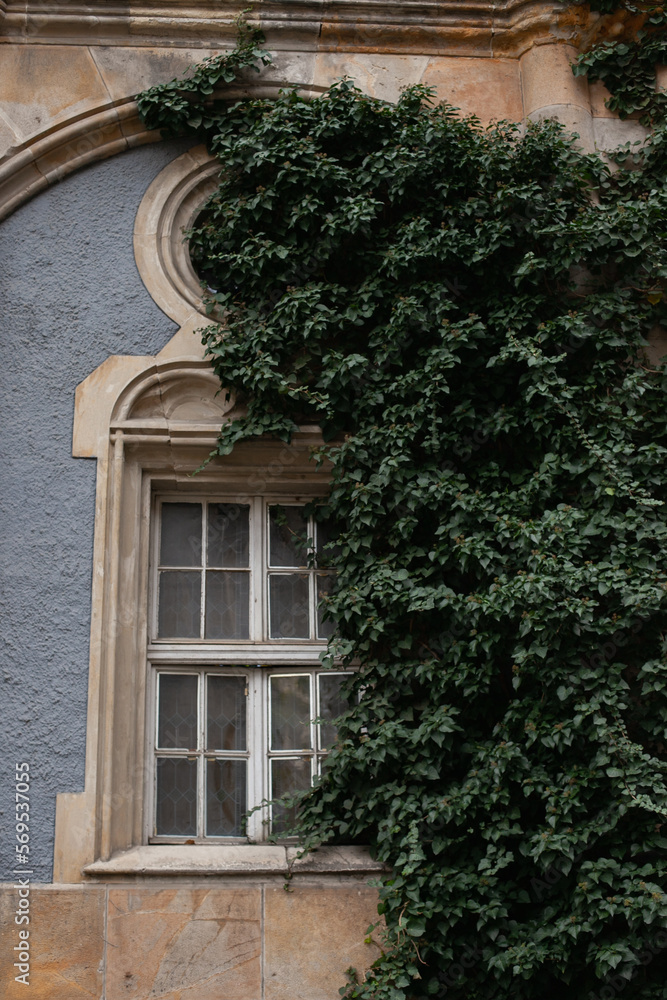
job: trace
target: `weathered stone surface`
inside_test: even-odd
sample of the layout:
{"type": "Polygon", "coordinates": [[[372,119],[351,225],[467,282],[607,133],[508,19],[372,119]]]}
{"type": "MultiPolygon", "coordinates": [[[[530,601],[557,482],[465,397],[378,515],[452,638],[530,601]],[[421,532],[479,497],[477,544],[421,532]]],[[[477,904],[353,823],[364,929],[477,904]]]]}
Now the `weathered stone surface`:
{"type": "Polygon", "coordinates": [[[103,977],[105,887],[101,886],[32,887],[30,891],[30,924],[17,926],[14,921],[18,897],[16,889],[4,885],[0,891],[0,980],[3,1000],[79,1000],[102,997],[103,977]],[[14,979],[20,973],[13,965],[17,954],[13,949],[19,942],[18,929],[28,929],[30,961],[29,988],[14,979]]]}
{"type": "Polygon", "coordinates": [[[206,57],[216,55],[219,50],[212,50],[205,52],[195,49],[159,48],[143,48],[107,45],[91,48],[91,54],[103,80],[113,100],[120,100],[135,95],[145,89],[184,75],[189,67],[200,62],[206,57]]]}
{"type": "Polygon", "coordinates": [[[265,893],[265,1000],[338,1000],[338,990],[345,985],[344,970],[351,966],[361,972],[369,967],[379,954],[377,945],[364,943],[368,925],[377,921],[377,891],[366,887],[297,888],[288,892],[281,888],[266,888],[265,893]]]}
{"type": "Polygon", "coordinates": [[[607,88],[603,85],[601,81],[589,82],[590,107],[593,117],[603,117],[617,119],[617,114],[606,107],[605,103],[611,96],[607,88]]]}
{"type": "Polygon", "coordinates": [[[581,108],[590,114],[590,102],[587,77],[575,77],[571,70],[571,65],[578,53],[572,46],[558,44],[538,45],[528,50],[520,59],[524,110],[526,117],[544,109],[560,105],[581,108]]]}
{"type": "Polygon", "coordinates": [[[106,981],[106,1000],[145,1000],[149,997],[162,1000],[259,1000],[261,992],[260,934],[261,889],[176,888],[168,889],[136,888],[109,888],[108,939],[106,981]]]}
{"type": "Polygon", "coordinates": [[[428,56],[396,55],[381,53],[322,53],[317,55],[315,62],[314,85],[324,88],[328,87],[336,80],[345,76],[350,77],[359,88],[371,96],[393,102],[398,100],[401,90],[408,86],[419,82],[428,62],[428,56]]]}
{"type": "Polygon", "coordinates": [[[481,59],[457,57],[453,58],[434,58],[430,60],[421,81],[425,85],[435,87],[438,99],[449,103],[460,109],[464,115],[474,114],[485,123],[496,120],[522,121],[523,113],[518,59],[481,59]]]}
{"type": "Polygon", "coordinates": [[[109,102],[109,96],[88,49],[79,46],[4,45],[0,65],[0,91],[3,109],[14,129],[26,137],[50,127],[63,116],[72,117],[109,102]]]}

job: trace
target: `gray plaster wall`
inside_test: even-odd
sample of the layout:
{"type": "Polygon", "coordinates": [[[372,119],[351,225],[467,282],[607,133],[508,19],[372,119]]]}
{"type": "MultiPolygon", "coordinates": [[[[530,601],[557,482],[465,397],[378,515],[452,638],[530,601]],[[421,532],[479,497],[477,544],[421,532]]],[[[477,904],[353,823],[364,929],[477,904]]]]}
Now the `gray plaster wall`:
{"type": "Polygon", "coordinates": [[[0,610],[2,624],[0,674],[0,881],[12,881],[15,865],[14,763],[30,762],[30,867],[33,881],[51,881],[56,793],[83,790],[96,462],[71,458],[74,393],[76,386],[111,354],[155,354],[175,333],[175,324],[157,308],[142,283],[133,258],[132,238],[135,215],[144,192],[157,173],[186,147],[182,144],[162,143],[136,149],[78,172],[21,207],[0,226],[0,610]]]}

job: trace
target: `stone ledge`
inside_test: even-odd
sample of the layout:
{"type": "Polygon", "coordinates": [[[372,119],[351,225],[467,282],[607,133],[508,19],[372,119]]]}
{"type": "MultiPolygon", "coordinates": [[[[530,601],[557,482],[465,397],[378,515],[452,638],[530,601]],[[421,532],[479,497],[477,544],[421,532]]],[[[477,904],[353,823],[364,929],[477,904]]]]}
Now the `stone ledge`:
{"type": "Polygon", "coordinates": [[[100,877],[122,875],[134,875],[163,877],[188,875],[247,876],[277,875],[288,877],[298,874],[362,875],[374,873],[378,874],[385,870],[381,863],[373,860],[366,848],[353,846],[339,847],[323,847],[298,858],[299,847],[271,845],[184,845],[149,845],[139,846],[114,854],[108,861],[96,861],[84,867],[83,871],[86,876],[100,877]]]}

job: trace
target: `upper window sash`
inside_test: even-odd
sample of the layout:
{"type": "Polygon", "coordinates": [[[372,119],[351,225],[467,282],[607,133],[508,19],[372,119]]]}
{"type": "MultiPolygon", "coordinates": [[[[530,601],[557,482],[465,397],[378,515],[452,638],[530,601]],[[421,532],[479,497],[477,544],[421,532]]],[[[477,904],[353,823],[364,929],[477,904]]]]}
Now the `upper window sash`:
{"type": "Polygon", "coordinates": [[[326,566],[324,547],[328,540],[327,527],[302,514],[305,505],[285,498],[252,498],[176,495],[157,497],[154,508],[151,636],[153,642],[176,644],[204,643],[325,642],[331,633],[331,623],[325,622],[317,602],[330,590],[332,577],[326,566]]]}

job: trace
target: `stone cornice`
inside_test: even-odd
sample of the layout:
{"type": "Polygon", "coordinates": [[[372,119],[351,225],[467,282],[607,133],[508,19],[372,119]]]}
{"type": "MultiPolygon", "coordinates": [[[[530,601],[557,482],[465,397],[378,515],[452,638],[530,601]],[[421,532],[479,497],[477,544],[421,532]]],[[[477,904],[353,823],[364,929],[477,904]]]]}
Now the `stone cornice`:
{"type": "MultiPolygon", "coordinates": [[[[590,20],[590,15],[580,8],[566,7],[555,0],[506,0],[497,4],[483,0],[257,0],[252,13],[264,30],[271,49],[292,48],[326,51],[356,51],[434,54],[518,55],[538,37],[557,36],[572,42],[590,20]]],[[[6,0],[7,11],[2,26],[2,41],[36,43],[99,44],[222,47],[232,43],[235,33],[234,18],[245,6],[244,0],[204,0],[197,4],[180,0],[124,4],[95,0],[90,3],[6,0]]]]}

